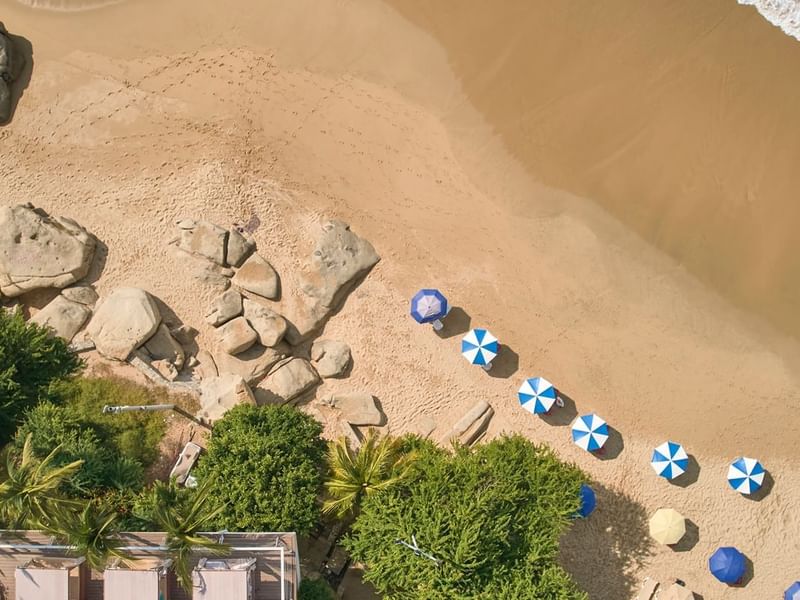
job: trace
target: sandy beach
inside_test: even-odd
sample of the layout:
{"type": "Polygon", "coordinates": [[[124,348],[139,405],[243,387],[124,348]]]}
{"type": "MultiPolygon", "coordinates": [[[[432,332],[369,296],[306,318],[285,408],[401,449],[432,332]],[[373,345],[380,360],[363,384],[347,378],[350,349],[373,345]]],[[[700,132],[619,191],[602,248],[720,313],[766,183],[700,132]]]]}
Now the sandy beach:
{"type": "MultiPolygon", "coordinates": [[[[796,135],[800,43],[732,0],[656,3],[613,0],[587,9],[584,2],[505,2],[490,11],[479,3],[357,0],[246,1],[133,0],[92,10],[51,11],[0,0],[0,20],[33,47],[33,67],[11,123],[0,128],[0,202],[28,202],[78,220],[104,243],[103,260],[91,277],[101,295],[121,285],[143,286],[174,311],[173,319],[199,328],[201,348],[211,332],[203,317],[214,290],[198,286],[166,246],[180,217],[201,218],[227,225],[259,216],[255,239],[291,291],[299,264],[311,251],[311,232],[322,217],[340,218],[373,243],[383,259],[324,332],[353,346],[353,372],[347,380],[328,380],[317,393],[366,388],[379,398],[392,434],[413,431],[420,416],[433,416],[443,433],[478,399],[487,399],[497,411],[489,434],[517,430],[577,463],[598,481],[599,509],[589,520],[578,522],[563,542],[563,563],[593,600],[626,600],[644,576],[682,579],[706,600],[777,598],[800,574],[800,470],[795,463],[793,418],[800,404],[797,301],[800,296],[800,236],[795,235],[798,143],[796,135]],[[521,411],[515,393],[523,378],[544,375],[572,400],[560,418],[547,422],[521,411]],[[681,488],[656,477],[649,465],[650,450],[669,438],[681,442],[700,464],[695,483],[681,488]],[[569,417],[596,410],[620,433],[605,460],[596,459],[570,443],[569,417]],[[408,297],[429,284],[441,288],[457,308],[442,338],[407,317],[408,297]],[[724,481],[728,462],[741,455],[758,457],[775,478],[771,492],[758,502],[739,496],[724,481]],[[657,546],[647,536],[648,515],[664,505],[679,509],[698,529],[679,551],[657,546]],[[469,366],[457,350],[466,326],[489,326],[505,348],[490,374],[469,366]],[[727,588],[709,575],[706,560],[718,545],[737,545],[755,566],[747,586],[727,588]]],[[[82,7],[62,0],[56,9],[82,7]]]]}

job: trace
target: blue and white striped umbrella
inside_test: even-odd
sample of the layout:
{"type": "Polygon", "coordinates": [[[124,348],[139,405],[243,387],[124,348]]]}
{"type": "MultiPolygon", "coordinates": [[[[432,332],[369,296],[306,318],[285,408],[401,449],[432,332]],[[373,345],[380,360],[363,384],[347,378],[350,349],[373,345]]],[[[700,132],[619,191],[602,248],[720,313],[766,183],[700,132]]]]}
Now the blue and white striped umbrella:
{"type": "Polygon", "coordinates": [[[472,364],[484,366],[489,365],[496,356],[499,350],[499,342],[487,329],[471,329],[462,339],[461,350],[464,357],[472,364]]]}
{"type": "Polygon", "coordinates": [[[430,323],[442,318],[447,314],[448,308],[448,302],[444,295],[437,289],[420,289],[411,300],[411,304],[410,315],[419,323],[430,323]]]}
{"type": "Polygon", "coordinates": [[[688,466],[689,458],[682,445],[671,441],[667,441],[653,450],[651,461],[651,466],[659,476],[663,477],[670,480],[679,476],[685,472],[688,466]]]}
{"type": "Polygon", "coordinates": [[[574,443],[585,450],[592,452],[601,449],[609,438],[609,431],[607,423],[596,414],[592,413],[578,417],[572,426],[572,436],[574,443]]]}
{"type": "Polygon", "coordinates": [[[744,457],[740,457],[729,466],[727,477],[729,483],[733,489],[743,494],[749,495],[761,488],[763,484],[765,476],[765,470],[761,463],[755,459],[744,457]]]}
{"type": "Polygon", "coordinates": [[[518,390],[518,396],[521,406],[526,410],[534,414],[541,414],[549,412],[556,402],[557,394],[553,384],[541,377],[526,379],[518,390]]]}

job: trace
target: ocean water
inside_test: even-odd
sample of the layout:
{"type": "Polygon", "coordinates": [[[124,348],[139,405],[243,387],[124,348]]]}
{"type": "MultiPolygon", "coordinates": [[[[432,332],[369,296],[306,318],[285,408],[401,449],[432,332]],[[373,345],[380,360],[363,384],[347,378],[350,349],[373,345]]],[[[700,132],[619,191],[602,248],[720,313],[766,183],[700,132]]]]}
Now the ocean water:
{"type": "Polygon", "coordinates": [[[800,1],[796,0],[738,0],[739,4],[746,5],[752,5],[770,22],[781,29],[787,34],[799,40],[800,40],[800,1]]]}

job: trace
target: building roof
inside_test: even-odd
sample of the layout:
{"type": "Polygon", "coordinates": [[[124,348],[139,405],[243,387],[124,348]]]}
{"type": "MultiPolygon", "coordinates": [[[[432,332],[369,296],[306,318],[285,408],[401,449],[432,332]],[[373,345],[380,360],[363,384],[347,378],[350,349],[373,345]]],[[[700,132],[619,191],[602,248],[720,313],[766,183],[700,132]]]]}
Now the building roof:
{"type": "MultiPolygon", "coordinates": [[[[297,539],[295,533],[233,533],[225,532],[223,542],[231,547],[231,552],[225,557],[238,563],[236,559],[255,559],[255,570],[254,574],[255,592],[254,600],[296,600],[300,578],[297,539]]],[[[34,560],[50,564],[60,564],[63,559],[74,556],[64,547],[53,543],[49,535],[34,531],[12,532],[0,530],[0,599],[15,599],[15,568],[34,560]]],[[[169,558],[164,550],[165,534],[156,532],[130,532],[121,535],[125,552],[138,559],[149,559],[136,568],[153,568],[154,560],[169,558]]],[[[104,598],[103,573],[92,571],[87,586],[87,600],[111,600],[104,598]]],[[[191,600],[192,596],[184,591],[171,572],[168,576],[169,600],[191,600]]],[[[203,534],[218,541],[220,534],[203,534]]],[[[194,566],[204,557],[199,553],[194,562],[194,566]]]]}

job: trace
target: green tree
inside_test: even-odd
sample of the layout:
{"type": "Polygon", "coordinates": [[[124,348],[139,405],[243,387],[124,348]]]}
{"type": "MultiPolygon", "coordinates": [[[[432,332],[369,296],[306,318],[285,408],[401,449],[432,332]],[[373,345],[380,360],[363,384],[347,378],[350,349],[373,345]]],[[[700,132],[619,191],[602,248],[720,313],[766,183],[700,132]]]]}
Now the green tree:
{"type": "Polygon", "coordinates": [[[207,479],[194,490],[180,489],[173,480],[167,483],[156,481],[150,491],[150,496],[145,513],[140,515],[151,522],[160,530],[166,533],[166,542],[167,552],[173,560],[173,569],[180,584],[189,593],[192,588],[192,557],[199,552],[214,555],[222,555],[229,549],[225,546],[197,533],[208,530],[224,508],[224,504],[213,508],[210,499],[214,487],[212,479],[207,479]]]}
{"type": "Polygon", "coordinates": [[[443,600],[451,598],[490,600],[586,600],[586,596],[557,564],[559,539],[579,506],[579,489],[586,476],[575,466],[560,462],[549,448],[535,445],[520,436],[504,437],[472,449],[457,446],[451,454],[429,443],[418,444],[410,475],[382,493],[364,496],[361,511],[344,543],[354,559],[367,565],[365,578],[390,600],[443,600]],[[420,553],[400,544],[400,540],[412,545],[415,539],[420,553]]]}
{"type": "Polygon", "coordinates": [[[62,339],[51,335],[49,330],[32,323],[25,322],[20,311],[10,312],[0,309],[0,446],[8,442],[11,438],[20,418],[25,410],[39,401],[53,382],[69,377],[80,370],[82,363],[76,355],[68,349],[66,342],[62,339]]]}
{"type": "Polygon", "coordinates": [[[0,485],[0,518],[6,527],[14,529],[47,527],[54,512],[72,503],[63,496],[61,491],[66,483],[80,468],[82,464],[80,460],[59,466],[54,465],[55,458],[60,449],[57,447],[40,461],[35,458],[32,449],[29,436],[19,453],[8,452],[5,478],[0,485]]]}
{"type": "Polygon", "coordinates": [[[213,481],[212,496],[225,504],[218,520],[219,528],[240,531],[295,531],[306,533],[319,519],[318,497],[322,482],[321,469],[324,459],[325,443],[320,439],[321,426],[315,419],[292,407],[271,405],[265,406],[239,405],[230,410],[215,425],[209,441],[207,452],[200,460],[195,474],[199,481],[209,479],[213,481]]]}
{"type": "Polygon", "coordinates": [[[97,570],[102,570],[111,558],[116,557],[130,559],[130,557],[120,549],[123,544],[119,536],[120,528],[120,522],[118,514],[108,507],[100,506],[88,502],[82,510],[63,509],[56,511],[51,527],[56,538],[64,542],[70,547],[73,554],[84,557],[91,568],[97,570]]]}
{"type": "Polygon", "coordinates": [[[328,444],[327,459],[329,475],[325,483],[327,497],[323,505],[323,513],[333,514],[340,518],[352,517],[356,514],[364,496],[386,490],[397,484],[408,475],[413,459],[413,453],[405,453],[402,439],[389,436],[380,436],[374,429],[370,429],[358,451],[351,448],[348,439],[344,436],[328,444]]]}
{"type": "Polygon", "coordinates": [[[336,600],[336,595],[328,584],[322,579],[316,579],[304,578],[302,581],[298,591],[298,600],[336,600]]]}

